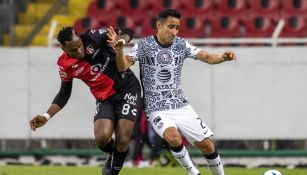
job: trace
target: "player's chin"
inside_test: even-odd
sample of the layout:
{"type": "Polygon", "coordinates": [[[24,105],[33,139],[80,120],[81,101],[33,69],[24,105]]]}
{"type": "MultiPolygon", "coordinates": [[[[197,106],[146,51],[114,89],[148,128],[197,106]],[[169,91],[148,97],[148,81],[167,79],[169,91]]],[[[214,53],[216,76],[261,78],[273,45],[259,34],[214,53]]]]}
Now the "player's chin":
{"type": "Polygon", "coordinates": [[[174,42],[174,38],[170,38],[168,41],[168,44],[172,44],[174,42]]]}
{"type": "Polygon", "coordinates": [[[82,55],[79,55],[75,57],[79,60],[82,60],[84,58],[84,54],[82,57],[82,55]]]}

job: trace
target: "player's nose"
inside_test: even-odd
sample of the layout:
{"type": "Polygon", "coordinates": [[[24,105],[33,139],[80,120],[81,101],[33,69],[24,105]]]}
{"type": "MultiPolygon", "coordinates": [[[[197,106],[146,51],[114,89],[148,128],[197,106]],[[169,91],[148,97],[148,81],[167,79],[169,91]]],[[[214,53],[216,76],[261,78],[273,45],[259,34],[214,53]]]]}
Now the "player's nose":
{"type": "Polygon", "coordinates": [[[175,36],[178,34],[178,30],[175,29],[171,31],[171,33],[174,37],[175,36]]]}

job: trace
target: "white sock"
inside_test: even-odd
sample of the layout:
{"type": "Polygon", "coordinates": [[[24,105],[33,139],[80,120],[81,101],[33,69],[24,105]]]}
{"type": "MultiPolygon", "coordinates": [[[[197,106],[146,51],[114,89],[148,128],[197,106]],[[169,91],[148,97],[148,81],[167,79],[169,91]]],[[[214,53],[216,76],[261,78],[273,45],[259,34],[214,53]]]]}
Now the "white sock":
{"type": "Polygon", "coordinates": [[[182,167],[189,171],[189,173],[195,175],[193,174],[197,175],[199,172],[198,170],[194,165],[185,146],[182,147],[184,148],[180,151],[178,152],[175,152],[171,150],[171,152],[173,156],[179,163],[182,167]]]}
{"type": "Polygon", "coordinates": [[[207,159],[209,167],[210,168],[213,175],[225,175],[224,172],[223,166],[219,155],[214,159],[207,159]]]}

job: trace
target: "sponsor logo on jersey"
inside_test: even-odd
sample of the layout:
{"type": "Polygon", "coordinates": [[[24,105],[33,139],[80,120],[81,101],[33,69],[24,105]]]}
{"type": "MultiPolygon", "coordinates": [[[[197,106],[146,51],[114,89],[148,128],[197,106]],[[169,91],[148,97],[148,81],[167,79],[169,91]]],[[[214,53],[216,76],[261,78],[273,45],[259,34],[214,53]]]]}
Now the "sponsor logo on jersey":
{"type": "Polygon", "coordinates": [[[78,63],[77,65],[76,63],[72,65],[71,68],[77,68],[78,67],[78,63]]]}
{"type": "Polygon", "coordinates": [[[157,90],[161,90],[172,89],[176,89],[176,85],[175,84],[171,84],[167,85],[168,84],[164,85],[157,85],[157,90]]]}
{"type": "Polygon", "coordinates": [[[108,56],[107,59],[105,63],[103,64],[105,65],[99,64],[101,63],[96,64],[91,67],[91,75],[96,75],[89,81],[96,81],[101,75],[105,70],[110,60],[110,59],[108,56]]]}
{"type": "Polygon", "coordinates": [[[102,65],[103,64],[98,63],[100,64],[96,64],[91,67],[91,74],[94,75],[100,72],[102,65]]]}
{"type": "Polygon", "coordinates": [[[134,95],[130,94],[132,93],[126,93],[124,99],[125,100],[127,100],[127,103],[134,105],[136,105],[137,99],[138,98],[136,93],[136,95],[134,95]]]}
{"type": "Polygon", "coordinates": [[[89,54],[90,55],[94,53],[94,49],[92,45],[88,45],[86,48],[86,54],[89,54]]]}
{"type": "Polygon", "coordinates": [[[166,69],[162,69],[162,70],[158,72],[157,77],[160,82],[165,83],[169,82],[172,76],[171,77],[171,73],[170,71],[166,69]]]}
{"type": "Polygon", "coordinates": [[[103,73],[105,70],[110,60],[110,59],[108,56],[107,59],[105,63],[103,64],[105,65],[99,64],[101,63],[96,64],[91,67],[91,74],[94,75],[98,73],[98,72],[103,73]]]}

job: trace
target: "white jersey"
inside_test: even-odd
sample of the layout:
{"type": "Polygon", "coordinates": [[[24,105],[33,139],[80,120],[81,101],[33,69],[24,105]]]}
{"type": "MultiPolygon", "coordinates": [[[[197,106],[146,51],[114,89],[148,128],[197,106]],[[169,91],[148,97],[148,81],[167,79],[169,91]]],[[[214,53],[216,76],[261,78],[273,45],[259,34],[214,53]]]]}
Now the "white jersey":
{"type": "Polygon", "coordinates": [[[178,109],[185,106],[189,103],[186,98],[183,94],[181,83],[181,75],[183,63],[186,58],[196,58],[196,54],[201,50],[182,38],[176,37],[172,45],[168,47],[164,47],[159,44],[154,36],[150,36],[139,41],[135,44],[128,55],[132,58],[134,62],[139,61],[140,67],[140,74],[143,87],[144,94],[145,110],[147,114],[158,111],[163,111],[173,109],[178,109]]]}

